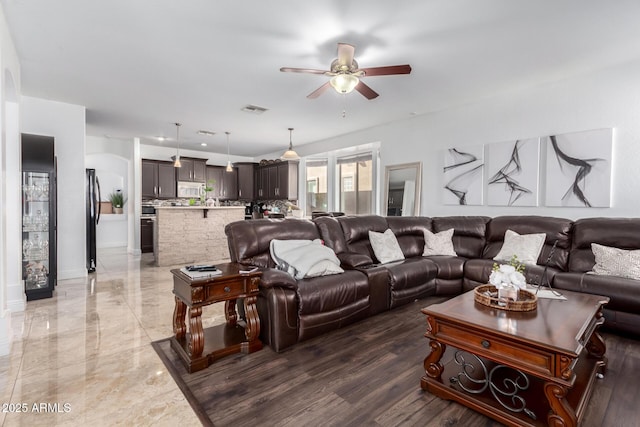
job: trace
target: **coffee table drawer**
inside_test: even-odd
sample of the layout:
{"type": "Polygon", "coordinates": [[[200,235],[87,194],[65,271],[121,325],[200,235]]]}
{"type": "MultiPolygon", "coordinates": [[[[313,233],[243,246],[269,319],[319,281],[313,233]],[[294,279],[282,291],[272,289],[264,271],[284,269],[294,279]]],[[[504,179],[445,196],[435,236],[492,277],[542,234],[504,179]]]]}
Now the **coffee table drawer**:
{"type": "Polygon", "coordinates": [[[499,336],[493,336],[484,332],[450,323],[438,321],[435,336],[439,341],[457,348],[497,362],[521,368],[543,376],[553,376],[555,372],[555,361],[553,353],[511,341],[499,336]]]}

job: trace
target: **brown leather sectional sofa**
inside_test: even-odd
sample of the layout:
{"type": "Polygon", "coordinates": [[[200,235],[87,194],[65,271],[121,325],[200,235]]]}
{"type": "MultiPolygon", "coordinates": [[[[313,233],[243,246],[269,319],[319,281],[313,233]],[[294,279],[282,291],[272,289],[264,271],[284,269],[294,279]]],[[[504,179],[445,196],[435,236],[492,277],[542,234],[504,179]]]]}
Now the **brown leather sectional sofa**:
{"type": "Polygon", "coordinates": [[[496,255],[502,246],[505,232],[508,228],[520,234],[545,233],[546,239],[536,266],[527,266],[525,273],[529,284],[548,280],[554,288],[609,296],[610,300],[604,311],[606,328],[640,336],[640,281],[618,277],[588,274],[595,262],[590,243],[629,249],[640,249],[640,218],[591,218],[574,221],[560,218],[533,216],[504,216],[493,218],[477,216],[430,217],[386,217],[365,216],[320,217],[312,221],[297,219],[263,219],[230,223],[226,228],[231,261],[264,268],[257,305],[261,323],[261,340],[278,352],[296,343],[423,297],[434,295],[457,295],[487,282],[496,255]],[[296,280],[285,272],[276,269],[270,254],[269,244],[272,239],[319,239],[334,250],[346,273],[296,280]],[[388,228],[394,232],[405,257],[403,261],[379,265],[369,241],[368,231],[384,232],[388,228]],[[453,243],[457,256],[423,256],[424,229],[437,233],[454,227],[453,243]]]}

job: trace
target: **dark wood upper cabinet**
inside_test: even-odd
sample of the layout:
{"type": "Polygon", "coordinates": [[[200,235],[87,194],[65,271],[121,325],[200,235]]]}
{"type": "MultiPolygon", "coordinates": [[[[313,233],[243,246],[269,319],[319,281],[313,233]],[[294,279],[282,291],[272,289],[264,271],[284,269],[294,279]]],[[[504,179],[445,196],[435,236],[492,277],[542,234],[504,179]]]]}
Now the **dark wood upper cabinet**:
{"type": "Polygon", "coordinates": [[[172,162],[167,162],[143,159],[142,162],[142,198],[176,198],[176,186],[175,171],[172,162]]]}
{"type": "Polygon", "coordinates": [[[225,167],[223,169],[223,185],[222,187],[223,193],[221,197],[226,200],[238,200],[238,172],[235,167],[231,172],[227,172],[225,167]]]}
{"type": "Polygon", "coordinates": [[[263,200],[298,200],[298,162],[278,162],[270,164],[259,166],[256,171],[257,193],[256,198],[263,200]]]}
{"type": "Polygon", "coordinates": [[[234,165],[237,170],[238,184],[238,200],[251,201],[255,199],[256,195],[256,182],[255,175],[256,163],[248,163],[236,162],[234,165]]]}
{"type": "Polygon", "coordinates": [[[206,186],[213,188],[213,191],[207,193],[207,198],[220,198],[222,194],[223,176],[224,168],[220,166],[206,166],[206,186]]]}
{"type": "Polygon", "coordinates": [[[204,183],[206,180],[206,159],[198,159],[181,157],[180,159],[182,167],[177,168],[177,181],[200,182],[204,183]]]}

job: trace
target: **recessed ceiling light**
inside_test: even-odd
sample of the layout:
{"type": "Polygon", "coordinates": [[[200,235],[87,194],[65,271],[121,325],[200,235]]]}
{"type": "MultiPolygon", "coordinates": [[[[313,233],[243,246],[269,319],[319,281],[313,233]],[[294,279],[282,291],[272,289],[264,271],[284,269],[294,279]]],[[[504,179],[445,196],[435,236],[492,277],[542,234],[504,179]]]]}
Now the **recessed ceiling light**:
{"type": "Polygon", "coordinates": [[[201,143],[200,145],[204,147],[208,146],[207,145],[207,143],[201,143]]]}
{"type": "Polygon", "coordinates": [[[215,135],[215,132],[206,130],[199,130],[198,129],[197,134],[202,135],[211,136],[215,135]]]}
{"type": "Polygon", "coordinates": [[[165,141],[167,138],[163,136],[159,136],[155,138],[159,141],[165,141]]]}

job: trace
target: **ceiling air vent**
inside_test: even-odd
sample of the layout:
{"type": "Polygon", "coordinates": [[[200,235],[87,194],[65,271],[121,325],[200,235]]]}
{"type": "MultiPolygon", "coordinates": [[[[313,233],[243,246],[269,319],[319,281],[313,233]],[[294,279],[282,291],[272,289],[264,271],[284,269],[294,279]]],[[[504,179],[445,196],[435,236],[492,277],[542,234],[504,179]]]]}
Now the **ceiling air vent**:
{"type": "Polygon", "coordinates": [[[249,104],[249,105],[244,106],[241,110],[245,112],[256,114],[261,114],[268,110],[265,108],[249,104]]]}

